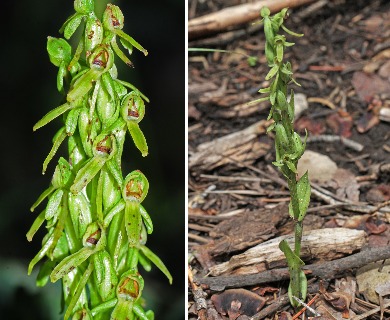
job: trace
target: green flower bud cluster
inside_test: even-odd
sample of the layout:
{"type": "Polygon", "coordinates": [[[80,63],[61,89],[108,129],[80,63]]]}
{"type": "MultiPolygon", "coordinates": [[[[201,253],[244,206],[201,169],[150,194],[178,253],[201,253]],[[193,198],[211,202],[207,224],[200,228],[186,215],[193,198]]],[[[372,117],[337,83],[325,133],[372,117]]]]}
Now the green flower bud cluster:
{"type": "Polygon", "coordinates": [[[46,259],[41,265],[37,280],[37,286],[43,286],[50,280],[55,282],[61,279],[63,287],[63,298],[66,308],[64,319],[154,319],[153,311],[144,311],[142,295],[144,281],[138,269],[139,264],[148,272],[154,263],[172,283],[171,275],[161,260],[146,246],[147,236],[153,232],[152,220],[142,204],[148,192],[149,186],[148,180],[141,171],[136,170],[122,178],[121,159],[127,130],[136,147],[144,157],[148,154],[148,146],[139,125],[145,114],[145,103],[150,101],[132,84],[118,79],[115,55],[132,67],[129,59],[118,46],[117,38],[130,55],[135,47],[146,55],[147,51],[131,37],[122,31],[124,24],[124,17],[119,7],[108,3],[101,22],[94,13],[94,0],[74,0],[75,13],[68,18],[60,30],[64,38],[48,37],[47,48],[50,60],[58,68],[57,89],[65,95],[66,102],[51,111],[35,124],[34,131],[61,116],[64,124],[53,138],[53,146],[43,164],[43,174],[63,142],[67,140],[68,158],[60,157],[50,185],[30,208],[32,212],[47,199],[47,204],[34,221],[26,237],[30,242],[38,229],[45,223],[47,231],[40,250],[30,263],[28,269],[29,275],[40,260],[46,259]],[[67,40],[83,25],[82,36],[74,52],[67,40]]]}
{"type": "Polygon", "coordinates": [[[285,48],[295,45],[286,41],[286,36],[278,33],[282,30],[289,35],[299,37],[304,35],[295,33],[285,27],[284,21],[287,17],[287,9],[283,9],[271,17],[269,8],[263,7],[261,13],[266,41],[265,48],[265,55],[270,69],[265,79],[270,81],[270,86],[259,90],[267,96],[255,101],[263,101],[270,100],[271,108],[268,118],[274,120],[273,124],[268,127],[267,132],[275,132],[275,145],[276,159],[273,163],[286,178],[291,194],[291,200],[289,206],[289,213],[295,224],[295,246],[293,251],[284,239],[278,247],[285,253],[290,273],[289,295],[291,304],[295,307],[299,306],[293,296],[303,300],[306,298],[307,284],[306,276],[301,269],[304,263],[300,258],[302,231],[302,221],[306,213],[310,199],[310,186],[307,171],[301,178],[297,179],[297,164],[305,150],[306,142],[302,142],[301,138],[298,133],[294,132],[294,93],[291,89],[289,102],[287,98],[287,85],[292,82],[297,84],[293,78],[293,74],[290,62],[283,62],[285,48]]]}

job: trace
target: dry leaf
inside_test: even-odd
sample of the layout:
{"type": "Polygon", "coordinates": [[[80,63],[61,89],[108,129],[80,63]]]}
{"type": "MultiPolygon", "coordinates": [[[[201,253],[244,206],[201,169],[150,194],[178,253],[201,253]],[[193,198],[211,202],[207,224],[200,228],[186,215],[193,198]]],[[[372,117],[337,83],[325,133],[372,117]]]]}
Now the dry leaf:
{"type": "Polygon", "coordinates": [[[235,320],[241,315],[253,316],[255,314],[263,307],[265,303],[265,299],[252,292],[248,290],[242,289],[231,289],[227,290],[220,294],[215,294],[210,298],[216,309],[220,314],[224,315],[228,314],[230,319],[235,320]]]}

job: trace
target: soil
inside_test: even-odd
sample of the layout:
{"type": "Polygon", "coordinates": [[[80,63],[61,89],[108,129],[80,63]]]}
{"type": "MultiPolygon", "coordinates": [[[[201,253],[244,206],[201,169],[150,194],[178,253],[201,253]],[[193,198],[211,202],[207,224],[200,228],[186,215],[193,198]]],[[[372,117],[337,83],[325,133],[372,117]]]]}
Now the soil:
{"type": "MultiPolygon", "coordinates": [[[[214,266],[231,261],[255,246],[278,237],[292,234],[293,222],[288,216],[289,193],[283,181],[283,176],[271,165],[275,158],[273,135],[265,132],[269,107],[267,102],[251,105],[246,103],[260,98],[259,89],[269,85],[264,79],[269,70],[263,53],[265,40],[262,29],[241,25],[221,33],[189,41],[189,48],[212,48],[233,51],[241,54],[189,51],[189,113],[188,143],[189,153],[189,237],[190,280],[188,319],[248,319],[255,313],[249,314],[244,307],[246,299],[225,293],[217,303],[217,292],[201,279],[206,276],[244,276],[286,266],[284,261],[240,266],[232,272],[213,274],[214,266]],[[235,140],[224,140],[228,135],[242,131],[245,133],[235,140]],[[250,66],[245,55],[257,57],[256,66],[250,66]],[[203,291],[205,303],[201,309],[197,290],[203,291]],[[253,124],[255,128],[248,133],[253,124]]],[[[296,117],[295,130],[303,136],[308,132],[307,149],[329,157],[336,166],[335,170],[329,177],[311,181],[313,190],[309,210],[304,223],[304,231],[331,228],[345,228],[365,231],[365,243],[355,252],[389,245],[390,201],[390,3],[386,1],[357,1],[337,0],[326,1],[317,9],[308,5],[292,9],[286,24],[288,29],[305,35],[300,38],[286,37],[296,44],[287,50],[284,56],[292,64],[295,80],[301,85],[291,84],[290,89],[309,106],[296,117]]],[[[356,289],[356,267],[344,271],[327,280],[308,276],[311,287],[309,297],[320,296],[316,308],[327,314],[316,319],[351,317],[361,314],[362,318],[380,318],[380,312],[366,313],[379,305],[367,296],[365,291],[356,289]],[[339,308],[330,302],[337,298],[350,301],[343,308],[339,308]],[[347,290],[341,283],[355,284],[355,290],[347,290]],[[344,294],[343,298],[334,295],[338,292],[344,294]]],[[[236,290],[244,288],[262,298],[256,313],[267,307],[278,306],[261,316],[267,319],[279,318],[288,319],[296,312],[288,303],[277,305],[287,291],[288,281],[284,280],[254,285],[235,285],[236,290]]],[[[209,1],[189,0],[189,15],[191,19],[243,1],[209,1]]],[[[353,250],[336,256],[306,257],[305,264],[317,264],[353,254],[353,250]]],[[[382,310],[388,292],[382,296],[382,310]]]]}

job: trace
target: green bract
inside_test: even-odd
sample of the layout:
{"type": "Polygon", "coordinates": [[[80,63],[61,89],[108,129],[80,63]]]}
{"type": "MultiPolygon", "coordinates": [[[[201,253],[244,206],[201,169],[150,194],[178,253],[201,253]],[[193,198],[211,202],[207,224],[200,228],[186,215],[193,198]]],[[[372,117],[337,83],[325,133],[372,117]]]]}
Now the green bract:
{"type": "Polygon", "coordinates": [[[270,87],[259,90],[260,93],[264,93],[268,96],[258,100],[270,100],[271,108],[268,118],[274,120],[273,124],[268,128],[267,132],[273,131],[275,135],[275,147],[276,159],[273,163],[281,172],[287,180],[291,195],[291,200],[289,206],[289,213],[295,224],[295,246],[293,251],[285,240],[281,242],[279,246],[286,256],[290,274],[289,296],[291,304],[295,307],[299,306],[293,296],[303,300],[306,298],[307,284],[306,276],[301,268],[304,264],[300,257],[302,233],[302,221],[306,213],[310,199],[310,186],[307,171],[301,178],[297,180],[297,164],[305,149],[305,144],[294,130],[294,94],[292,90],[289,102],[287,98],[287,87],[290,82],[295,82],[292,76],[291,63],[283,61],[284,49],[295,44],[286,41],[286,37],[278,33],[281,29],[292,36],[303,36],[287,29],[284,25],[284,20],[287,16],[287,8],[271,17],[269,8],[263,7],[261,13],[266,41],[265,48],[265,55],[270,69],[265,79],[271,81],[270,87]]]}
{"type": "Polygon", "coordinates": [[[119,48],[116,39],[118,35],[123,46],[131,55],[133,47],[147,54],[146,50],[131,37],[122,31],[124,24],[124,17],[119,7],[109,4],[105,10],[102,23],[94,13],[94,0],[75,0],[74,7],[76,12],[66,20],[60,31],[64,34],[65,39],[48,37],[47,48],[50,61],[58,68],[57,81],[58,90],[63,93],[66,102],[50,111],[33,126],[34,131],[55,119],[62,119],[63,123],[53,138],[53,145],[43,164],[44,173],[62,143],[67,143],[68,156],[59,158],[50,185],[31,207],[31,212],[44,203],[43,209],[37,216],[26,236],[30,242],[39,228],[46,223],[47,233],[42,242],[42,247],[30,263],[28,269],[29,275],[40,260],[45,259],[37,278],[37,286],[44,286],[50,279],[53,283],[61,279],[63,288],[63,299],[66,309],[64,319],[154,319],[154,311],[143,309],[145,302],[142,296],[144,281],[138,269],[139,263],[148,272],[154,263],[172,283],[172,277],[162,261],[146,246],[147,235],[153,233],[153,225],[150,215],[141,204],[147,195],[150,183],[142,172],[135,169],[124,178],[121,169],[123,149],[127,130],[144,157],[148,152],[146,139],[138,124],[145,115],[145,103],[150,101],[135,86],[119,79],[115,62],[115,54],[127,64],[133,65],[119,48]],[[84,28],[75,51],[67,41],[80,26],[84,28]]]}

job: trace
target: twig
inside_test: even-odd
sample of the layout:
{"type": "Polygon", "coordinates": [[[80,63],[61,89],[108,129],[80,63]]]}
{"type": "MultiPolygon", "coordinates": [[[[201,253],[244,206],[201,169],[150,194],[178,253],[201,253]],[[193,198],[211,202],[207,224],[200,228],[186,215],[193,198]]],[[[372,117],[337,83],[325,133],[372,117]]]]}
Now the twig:
{"type": "Polygon", "coordinates": [[[203,237],[196,235],[192,233],[189,233],[188,236],[188,238],[202,243],[206,243],[210,242],[208,240],[203,238],[203,237]]]}
{"type": "Polygon", "coordinates": [[[213,180],[213,179],[216,180],[224,182],[246,181],[255,182],[270,183],[271,181],[270,179],[266,179],[257,177],[245,176],[227,176],[215,175],[201,174],[200,177],[203,178],[213,180]]]}
{"type": "Polygon", "coordinates": [[[360,152],[363,150],[364,146],[361,144],[352,140],[338,136],[334,135],[320,135],[316,136],[312,136],[307,138],[307,143],[314,142],[340,142],[344,144],[345,146],[354,150],[360,152]]]}
{"type": "MultiPolygon", "coordinates": [[[[390,258],[390,247],[386,246],[387,247],[371,248],[352,255],[350,256],[331,261],[326,262],[319,264],[308,265],[303,267],[305,273],[325,279],[332,279],[341,275],[346,270],[361,267],[371,262],[382,260],[390,258]]],[[[289,275],[287,268],[281,268],[279,269],[267,270],[267,271],[257,274],[234,276],[222,276],[196,279],[197,283],[208,285],[211,290],[221,291],[227,288],[231,288],[255,285],[288,279],[289,275]]]]}
{"type": "Polygon", "coordinates": [[[294,320],[298,318],[306,309],[308,309],[314,314],[318,316],[320,316],[316,311],[308,307],[310,306],[310,305],[314,303],[314,302],[319,296],[319,294],[316,294],[300,311],[293,316],[291,320],[294,320]]]}
{"type": "Polygon", "coordinates": [[[307,102],[312,103],[319,103],[328,107],[333,110],[337,109],[336,108],[336,106],[330,101],[326,99],[318,97],[311,97],[307,99],[307,102]]]}
{"type": "MultiPolygon", "coordinates": [[[[361,320],[366,318],[380,311],[381,310],[381,306],[379,306],[375,308],[366,312],[351,319],[352,320],[361,320]]],[[[389,302],[385,304],[384,303],[383,308],[385,308],[390,307],[390,302],[389,302]]]]}
{"type": "Polygon", "coordinates": [[[196,285],[193,280],[193,276],[191,268],[188,265],[188,280],[191,287],[191,290],[193,294],[194,300],[196,305],[196,309],[198,313],[198,319],[201,320],[207,320],[207,303],[205,298],[207,295],[202,289],[202,288],[196,285]]]}
{"type": "Polygon", "coordinates": [[[250,320],[258,320],[264,318],[269,315],[274,313],[289,304],[289,298],[287,294],[283,294],[285,295],[280,296],[277,300],[267,307],[263,309],[258,313],[251,317],[250,320]]]}
{"type": "Polygon", "coordinates": [[[286,7],[292,8],[313,2],[315,0],[263,0],[259,1],[248,3],[226,8],[216,12],[192,19],[188,23],[188,38],[190,41],[196,38],[221,31],[226,31],[229,27],[246,23],[254,20],[259,19],[259,12],[262,7],[267,6],[272,12],[276,12],[286,7]]]}

